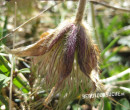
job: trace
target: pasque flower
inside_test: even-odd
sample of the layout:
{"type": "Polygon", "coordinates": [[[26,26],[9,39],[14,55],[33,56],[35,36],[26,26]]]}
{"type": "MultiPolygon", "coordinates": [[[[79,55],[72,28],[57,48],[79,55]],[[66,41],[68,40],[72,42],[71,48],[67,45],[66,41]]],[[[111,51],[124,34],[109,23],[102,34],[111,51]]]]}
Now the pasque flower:
{"type": "MultiPolygon", "coordinates": [[[[38,72],[41,78],[43,76],[46,80],[47,87],[56,87],[52,89],[55,91],[59,89],[58,88],[66,83],[71,86],[70,87],[76,83],[77,89],[82,85],[84,84],[86,86],[88,85],[86,81],[86,80],[90,79],[91,81],[91,71],[94,70],[98,71],[98,66],[99,52],[97,48],[93,42],[91,38],[91,34],[89,28],[81,22],[82,17],[79,17],[79,15],[76,16],[78,16],[76,20],[67,20],[60,24],[53,32],[48,35],[45,36],[38,41],[34,44],[31,45],[24,48],[19,48],[17,49],[7,50],[11,53],[21,57],[28,56],[39,56],[41,57],[36,57],[38,62],[38,72]]],[[[92,80],[93,86],[94,87],[89,87],[95,90],[96,86],[92,80]]],[[[83,14],[81,13],[84,13],[79,11],[78,13],[83,14]]]]}
{"type": "Polygon", "coordinates": [[[40,60],[40,62],[43,62],[44,60],[44,64],[42,66],[46,63],[48,66],[49,64],[48,68],[45,68],[48,70],[47,74],[56,74],[57,71],[57,73],[59,78],[58,81],[60,82],[64,80],[67,76],[71,74],[74,65],[74,61],[76,61],[79,66],[81,71],[88,77],[90,77],[90,74],[93,69],[98,70],[98,58],[99,52],[96,46],[93,42],[91,38],[91,35],[89,31],[85,25],[83,24],[78,24],[78,25],[74,22],[70,20],[68,20],[64,22],[53,32],[46,36],[45,36],[37,42],[36,43],[23,48],[19,48],[10,50],[8,50],[9,52],[16,55],[17,56],[23,57],[28,56],[42,56],[40,60]],[[54,71],[52,70],[57,69],[54,71]]]}

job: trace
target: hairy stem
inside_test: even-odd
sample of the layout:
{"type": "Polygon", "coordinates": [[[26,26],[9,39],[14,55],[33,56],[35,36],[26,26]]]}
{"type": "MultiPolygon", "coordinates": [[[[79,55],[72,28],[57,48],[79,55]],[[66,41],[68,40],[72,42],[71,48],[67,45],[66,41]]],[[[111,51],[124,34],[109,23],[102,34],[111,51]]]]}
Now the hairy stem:
{"type": "Polygon", "coordinates": [[[85,10],[86,0],[79,0],[79,2],[78,6],[75,20],[76,24],[80,24],[83,18],[84,10],[85,10]]]}

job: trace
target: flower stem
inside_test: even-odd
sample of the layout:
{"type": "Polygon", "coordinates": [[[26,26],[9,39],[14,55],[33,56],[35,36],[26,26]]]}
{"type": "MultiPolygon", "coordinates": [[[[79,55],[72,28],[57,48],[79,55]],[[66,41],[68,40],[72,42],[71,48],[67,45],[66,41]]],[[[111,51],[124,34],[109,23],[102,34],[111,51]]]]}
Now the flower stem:
{"type": "Polygon", "coordinates": [[[76,24],[80,24],[83,18],[84,10],[85,10],[86,0],[79,0],[79,2],[78,6],[75,20],[76,24]]]}

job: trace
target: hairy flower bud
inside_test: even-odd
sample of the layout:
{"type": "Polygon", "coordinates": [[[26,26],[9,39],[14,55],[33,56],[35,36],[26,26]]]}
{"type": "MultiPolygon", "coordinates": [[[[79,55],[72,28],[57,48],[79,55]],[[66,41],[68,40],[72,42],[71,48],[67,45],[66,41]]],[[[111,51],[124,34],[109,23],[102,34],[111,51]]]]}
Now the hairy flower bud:
{"type": "Polygon", "coordinates": [[[94,70],[98,71],[98,66],[99,52],[97,48],[93,42],[91,38],[91,33],[89,32],[89,28],[85,27],[87,26],[83,24],[77,24],[74,22],[70,20],[64,22],[56,28],[53,32],[46,36],[42,35],[42,37],[39,41],[34,44],[23,49],[17,49],[9,50],[9,52],[18,56],[35,56],[34,58],[34,62],[37,66],[38,68],[37,75],[40,79],[44,79],[42,84],[39,79],[39,81],[40,85],[37,86],[42,86],[45,88],[50,88],[55,87],[54,91],[52,92],[59,90],[59,88],[64,88],[68,87],[68,88],[73,90],[75,86],[76,88],[77,94],[80,89],[84,90],[95,91],[96,87],[95,81],[93,79],[91,74],[92,70],[94,70]]]}

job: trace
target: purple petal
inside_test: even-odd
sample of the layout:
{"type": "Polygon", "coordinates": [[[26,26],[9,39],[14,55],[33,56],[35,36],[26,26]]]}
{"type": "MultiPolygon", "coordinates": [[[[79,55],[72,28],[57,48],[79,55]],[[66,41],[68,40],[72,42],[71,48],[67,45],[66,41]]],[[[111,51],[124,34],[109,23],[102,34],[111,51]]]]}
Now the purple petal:
{"type": "Polygon", "coordinates": [[[95,69],[97,65],[98,62],[97,61],[96,50],[95,52],[94,45],[92,43],[90,36],[87,35],[85,28],[81,26],[78,34],[78,63],[82,72],[89,77],[90,72],[91,74],[92,69],[95,69]]]}
{"type": "Polygon", "coordinates": [[[74,59],[74,55],[76,46],[77,34],[78,30],[78,26],[73,25],[72,27],[72,31],[71,32],[68,36],[66,42],[66,46],[65,44],[66,48],[64,52],[64,55],[61,62],[62,64],[61,65],[63,66],[61,72],[60,71],[61,75],[61,79],[64,78],[65,78],[71,73],[74,59]]]}
{"type": "Polygon", "coordinates": [[[55,36],[53,36],[57,38],[54,38],[54,39],[49,46],[49,51],[53,46],[53,45],[57,43],[59,39],[60,41],[60,38],[63,38],[65,34],[69,31],[72,26],[72,24],[68,25],[65,27],[55,36]]]}

